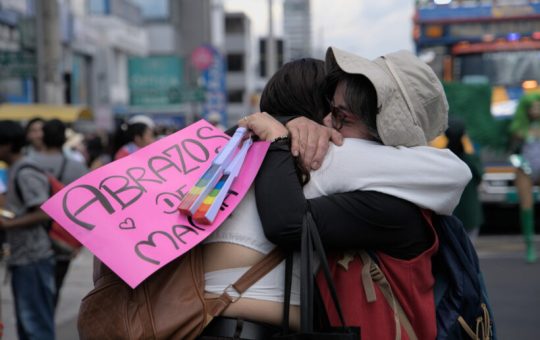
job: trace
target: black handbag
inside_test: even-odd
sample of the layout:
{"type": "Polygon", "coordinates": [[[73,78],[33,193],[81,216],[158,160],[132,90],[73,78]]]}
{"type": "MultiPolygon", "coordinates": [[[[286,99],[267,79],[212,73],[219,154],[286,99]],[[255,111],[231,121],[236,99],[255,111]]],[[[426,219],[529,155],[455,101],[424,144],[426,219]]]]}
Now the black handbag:
{"type": "Polygon", "coordinates": [[[293,261],[292,252],[289,253],[286,259],[285,292],[282,331],[280,334],[274,335],[273,339],[290,340],[302,339],[319,340],[356,340],[360,339],[360,329],[357,327],[346,327],[342,310],[337,296],[336,291],[329,269],[324,249],[314,221],[309,211],[304,218],[301,243],[301,261],[300,320],[300,330],[297,332],[291,332],[289,328],[289,314],[292,277],[292,265],[293,261]],[[320,261],[320,266],[324,273],[325,280],[331,293],[333,301],[341,322],[342,327],[319,326],[315,327],[314,322],[315,317],[314,310],[314,297],[316,293],[315,281],[317,270],[314,266],[315,253],[320,261]]]}

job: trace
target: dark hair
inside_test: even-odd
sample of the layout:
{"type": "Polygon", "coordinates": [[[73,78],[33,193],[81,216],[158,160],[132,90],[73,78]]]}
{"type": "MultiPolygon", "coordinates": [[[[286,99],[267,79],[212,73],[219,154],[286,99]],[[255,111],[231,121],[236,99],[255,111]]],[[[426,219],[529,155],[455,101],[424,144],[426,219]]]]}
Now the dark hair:
{"type": "Polygon", "coordinates": [[[149,126],[143,123],[131,123],[133,124],[128,124],[127,129],[127,135],[129,142],[133,142],[136,136],[141,137],[143,136],[146,131],[151,128],[149,126]]]}
{"type": "MultiPolygon", "coordinates": [[[[268,113],[273,116],[303,116],[321,124],[324,117],[329,111],[329,103],[325,100],[324,95],[325,70],[323,61],[311,58],[302,58],[284,64],[270,79],[267,83],[261,95],[260,106],[260,110],[268,113]]],[[[294,159],[299,180],[302,184],[306,184],[310,178],[309,172],[298,159],[294,159]]]]}
{"type": "Polygon", "coordinates": [[[85,144],[87,153],[88,154],[87,167],[91,165],[93,161],[105,153],[105,148],[103,139],[99,136],[96,135],[89,138],[85,140],[85,144]]]}
{"type": "Polygon", "coordinates": [[[62,148],[66,140],[65,131],[67,126],[63,122],[58,119],[52,119],[45,122],[43,126],[43,142],[47,148],[62,148]]]}
{"type": "Polygon", "coordinates": [[[25,144],[26,140],[25,132],[22,126],[18,123],[14,121],[8,120],[2,120],[0,123],[0,145],[4,145],[11,144],[11,152],[15,153],[19,153],[25,144]]]}
{"type": "Polygon", "coordinates": [[[340,82],[344,82],[346,86],[345,98],[344,98],[349,110],[354,114],[359,117],[366,126],[369,132],[375,139],[380,140],[377,129],[376,122],[377,115],[380,111],[377,100],[377,94],[375,88],[369,79],[363,75],[355,74],[349,74],[341,70],[335,61],[328,72],[326,77],[324,93],[327,101],[331,102],[337,87],[340,82]]]}
{"type": "Polygon", "coordinates": [[[119,149],[124,145],[128,143],[133,142],[136,136],[142,137],[147,130],[152,128],[143,123],[135,123],[129,124],[123,120],[117,117],[116,122],[116,130],[113,136],[112,141],[112,151],[111,155],[114,156],[119,149]]]}
{"type": "Polygon", "coordinates": [[[26,123],[24,133],[25,131],[25,135],[27,135],[31,127],[34,123],[39,122],[44,123],[45,121],[43,118],[39,117],[35,117],[31,119],[26,123]]]}
{"type": "Polygon", "coordinates": [[[464,121],[456,117],[451,117],[448,122],[448,127],[445,134],[448,139],[448,147],[452,152],[458,156],[463,155],[464,151],[464,147],[462,142],[462,138],[465,133],[465,125],[464,121]]]}
{"type": "Polygon", "coordinates": [[[260,110],[268,113],[273,116],[287,116],[292,115],[305,117],[315,121],[321,124],[324,117],[329,111],[329,106],[324,97],[324,84],[325,78],[324,61],[310,58],[303,58],[286,63],[272,76],[266,85],[261,95],[260,106],[260,110]]]}

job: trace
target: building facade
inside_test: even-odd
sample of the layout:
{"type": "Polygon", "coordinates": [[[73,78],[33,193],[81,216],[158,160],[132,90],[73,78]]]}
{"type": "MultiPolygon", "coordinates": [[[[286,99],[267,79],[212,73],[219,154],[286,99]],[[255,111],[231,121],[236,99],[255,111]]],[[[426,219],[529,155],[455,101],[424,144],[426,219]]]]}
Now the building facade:
{"type": "Polygon", "coordinates": [[[227,101],[229,123],[233,123],[249,113],[252,109],[250,102],[254,87],[254,73],[251,67],[253,65],[252,60],[251,29],[251,23],[248,17],[243,13],[226,13],[225,20],[225,50],[227,62],[227,101]]]}
{"type": "MultiPolygon", "coordinates": [[[[227,57],[225,49],[225,14],[223,0],[46,0],[0,0],[0,102],[64,104],[86,106],[91,109],[96,125],[112,130],[116,118],[142,113],[182,127],[200,118],[207,118],[210,113],[219,113],[222,125],[228,125],[227,108],[227,57]],[[213,61],[202,68],[198,57],[206,55],[194,53],[202,49],[213,61]],[[140,84],[160,84],[164,86],[146,90],[140,84]],[[156,70],[155,78],[149,70],[156,70]]],[[[238,91],[249,89],[249,83],[240,69],[247,70],[251,55],[248,48],[250,31],[249,20],[246,19],[244,31],[232,39],[239,42],[230,53],[234,54],[243,53],[244,63],[231,77],[232,108],[242,112],[248,96],[243,93],[239,102],[238,91]]]]}
{"type": "Polygon", "coordinates": [[[142,20],[139,7],[131,1],[125,0],[54,0],[48,1],[30,0],[24,1],[0,0],[0,29],[6,33],[0,35],[0,58],[2,65],[0,75],[0,95],[2,102],[17,103],[37,103],[79,105],[89,107],[93,113],[94,121],[98,127],[111,129],[114,109],[128,104],[126,62],[131,55],[145,55],[147,51],[147,39],[145,30],[141,26],[142,20]]]}
{"type": "Polygon", "coordinates": [[[6,102],[11,103],[28,103],[33,101],[35,95],[33,80],[36,74],[35,34],[33,34],[33,40],[29,35],[29,21],[27,18],[31,15],[31,9],[28,3],[23,1],[5,0],[0,0],[0,103],[6,102]]]}
{"type": "MultiPolygon", "coordinates": [[[[131,67],[129,76],[132,95],[136,91],[144,95],[144,89],[135,89],[136,85],[131,80],[139,78],[143,68],[155,66],[154,61],[160,60],[168,65],[178,79],[174,82],[165,66],[151,74],[146,74],[147,81],[162,84],[159,88],[148,89],[147,95],[154,98],[154,102],[131,101],[131,105],[125,113],[130,115],[143,113],[152,117],[158,124],[182,127],[200,118],[208,118],[208,107],[215,104],[217,98],[220,105],[226,96],[225,90],[221,96],[218,90],[209,94],[207,90],[208,74],[206,70],[198,68],[195,51],[203,49],[221,62],[220,66],[225,65],[224,52],[224,9],[222,0],[202,0],[198,1],[180,0],[159,0],[153,1],[135,0],[141,9],[149,42],[147,60],[135,60],[132,66],[138,63],[142,67],[131,67]],[[153,95],[151,91],[160,91],[159,96],[153,95]],[[212,98],[212,103],[205,102],[206,98],[212,98]]],[[[225,81],[225,73],[219,75],[221,68],[214,68],[212,74],[225,81]]],[[[226,111],[220,110],[222,123],[226,122],[226,111]]]]}
{"type": "Polygon", "coordinates": [[[90,0],[87,4],[87,14],[84,20],[88,26],[95,30],[98,36],[94,65],[92,71],[95,81],[96,98],[94,108],[94,114],[97,120],[107,120],[107,124],[112,124],[113,117],[119,112],[124,112],[129,105],[128,68],[128,62],[130,58],[135,56],[140,57],[148,54],[148,39],[146,31],[142,25],[143,21],[141,9],[133,1],[123,0],[90,0]]]}
{"type": "Polygon", "coordinates": [[[283,9],[284,59],[287,61],[305,57],[311,57],[313,54],[312,48],[311,21],[311,0],[284,0],[283,9]]]}

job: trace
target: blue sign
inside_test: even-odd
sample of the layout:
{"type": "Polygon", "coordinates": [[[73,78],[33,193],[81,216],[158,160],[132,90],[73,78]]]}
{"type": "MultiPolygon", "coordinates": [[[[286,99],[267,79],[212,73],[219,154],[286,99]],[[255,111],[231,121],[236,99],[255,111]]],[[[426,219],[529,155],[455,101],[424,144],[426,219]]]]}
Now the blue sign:
{"type": "Polygon", "coordinates": [[[202,74],[203,84],[206,94],[206,99],[203,105],[202,117],[207,120],[219,115],[220,119],[219,123],[223,126],[227,126],[227,114],[226,110],[227,106],[226,85],[226,66],[224,57],[217,49],[210,45],[204,45],[203,47],[208,49],[214,58],[211,64],[202,74]]]}
{"type": "Polygon", "coordinates": [[[421,22],[440,21],[481,19],[494,18],[509,18],[516,17],[520,18],[540,15],[540,4],[536,3],[527,3],[529,4],[511,5],[502,5],[480,4],[476,6],[452,6],[448,5],[444,6],[432,6],[418,9],[418,20],[421,22]]]}

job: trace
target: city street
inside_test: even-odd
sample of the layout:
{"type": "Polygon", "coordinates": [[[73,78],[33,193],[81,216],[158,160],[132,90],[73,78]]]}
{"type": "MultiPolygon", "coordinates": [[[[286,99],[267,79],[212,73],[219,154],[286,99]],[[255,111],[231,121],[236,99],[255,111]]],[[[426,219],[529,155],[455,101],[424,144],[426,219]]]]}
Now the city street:
{"type": "MultiPolygon", "coordinates": [[[[522,259],[523,247],[520,236],[516,235],[498,236],[480,236],[477,247],[486,281],[497,326],[498,338],[503,340],[508,339],[532,340],[539,338],[540,313],[537,312],[540,305],[540,263],[526,265],[522,259]]],[[[66,340],[77,339],[76,321],[80,300],[91,287],[92,255],[87,251],[83,251],[73,262],[67,277],[56,318],[58,340],[66,340]]],[[[5,324],[5,340],[16,340],[15,323],[11,293],[5,274],[5,264],[1,269],[2,318],[5,324]]],[[[537,249],[540,249],[540,237],[536,236],[537,249]]]]}
{"type": "MultiPolygon", "coordinates": [[[[407,218],[387,222],[412,211],[414,205],[443,214],[454,211],[468,228],[483,225],[476,245],[499,340],[540,340],[540,69],[540,0],[389,0],[383,1],[311,0],[0,0],[0,231],[6,230],[0,249],[9,238],[13,262],[42,258],[47,251],[46,236],[38,233],[40,215],[37,206],[78,240],[97,254],[133,287],[142,282],[158,264],[199,242],[232,212],[248,222],[235,224],[219,241],[265,247],[260,235],[245,233],[252,227],[253,207],[235,210],[256,175],[263,189],[255,203],[270,208],[261,219],[273,234],[294,237],[295,211],[307,204],[297,184],[289,159],[268,156],[262,167],[279,171],[259,171],[269,145],[279,145],[310,164],[304,170],[321,167],[310,186],[312,195],[340,193],[336,203],[320,204],[329,237],[348,247],[379,247],[378,238],[385,237],[389,251],[410,255],[426,242],[413,232],[398,236],[391,231],[412,228],[407,218]],[[309,156],[314,139],[329,140],[352,139],[342,151],[332,150],[324,161],[309,156]],[[368,228],[384,226],[372,240],[364,233],[355,238],[334,227],[345,215],[344,221],[357,220],[368,228]],[[353,190],[371,190],[410,202],[409,207],[377,195],[372,204],[355,195],[353,190]],[[522,232],[527,235],[528,257],[532,261],[531,234],[539,257],[536,263],[526,263],[522,232]],[[221,132],[231,132],[234,125],[243,135],[241,147],[221,132]],[[324,116],[325,127],[314,127],[324,116]]],[[[79,339],[77,327],[81,299],[92,289],[93,254],[85,248],[73,260],[58,296],[55,314],[56,340],[79,339]]],[[[0,322],[4,328],[0,340],[18,339],[11,282],[6,258],[0,258],[0,322]]],[[[379,340],[391,325],[372,312],[356,316],[364,328],[364,338],[379,340]]],[[[396,278],[422,281],[431,268],[420,257],[395,270],[396,278]]],[[[423,306],[425,296],[403,286],[400,295],[412,297],[409,306],[423,306]]],[[[116,326],[111,308],[102,305],[108,325],[116,326]]],[[[217,255],[217,267],[238,260],[217,255]]],[[[271,289],[255,293],[272,301],[271,289]]],[[[367,311],[371,307],[363,300],[357,310],[367,311]]],[[[417,319],[430,326],[419,309],[417,319]]],[[[16,290],[32,279],[17,281],[16,290]]],[[[362,231],[355,222],[348,231],[362,231]]],[[[35,294],[29,304],[39,305],[35,294]]]]}
{"type": "MultiPolygon", "coordinates": [[[[92,269],[93,257],[85,248],[81,252],[72,262],[61,293],[60,303],[56,314],[57,336],[58,340],[78,339],[76,327],[76,320],[81,298],[92,288],[92,269]]],[[[6,276],[5,263],[2,263],[0,270],[2,309],[2,319],[5,326],[3,339],[8,340],[17,340],[15,324],[15,319],[13,301],[10,287],[9,278],[6,276]]]]}

